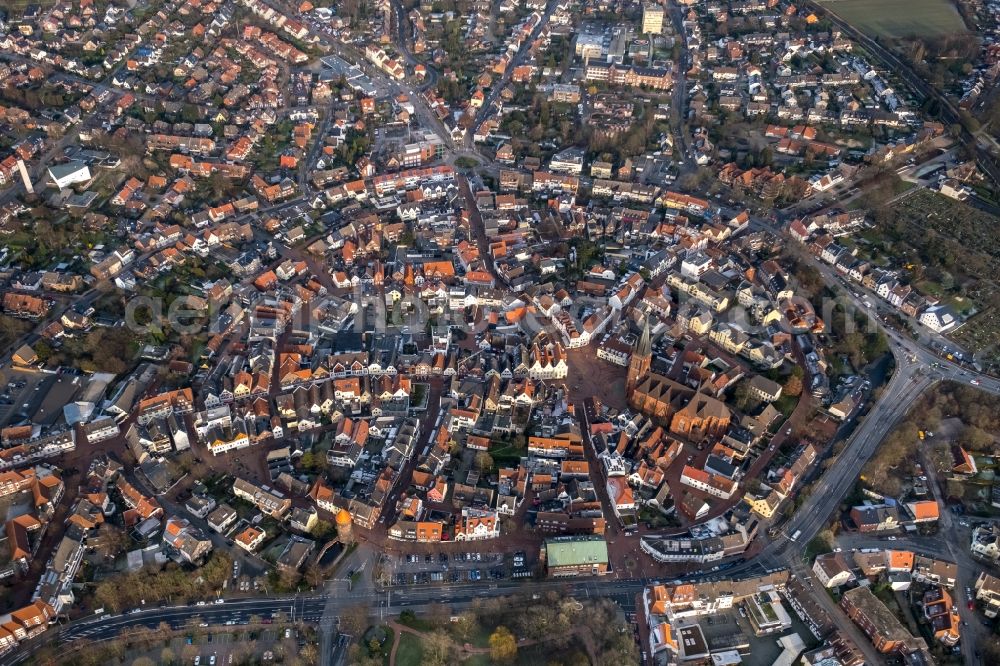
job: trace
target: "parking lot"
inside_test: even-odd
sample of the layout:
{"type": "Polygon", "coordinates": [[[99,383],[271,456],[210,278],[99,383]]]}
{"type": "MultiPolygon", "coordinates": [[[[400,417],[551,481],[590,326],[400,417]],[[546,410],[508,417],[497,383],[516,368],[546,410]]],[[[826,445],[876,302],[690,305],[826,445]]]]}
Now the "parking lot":
{"type": "Polygon", "coordinates": [[[232,590],[247,593],[260,591],[266,583],[266,577],[253,575],[256,568],[252,571],[248,568],[244,568],[244,562],[238,559],[234,559],[233,563],[231,580],[226,584],[231,585],[232,590]]]}
{"type": "Polygon", "coordinates": [[[34,409],[42,396],[37,395],[43,380],[51,376],[34,370],[26,370],[14,368],[6,368],[0,374],[0,427],[4,427],[10,423],[19,421],[28,416],[34,409]]]}
{"type": "Polygon", "coordinates": [[[274,628],[257,631],[216,631],[209,633],[180,636],[170,639],[168,647],[147,652],[142,650],[130,651],[125,663],[130,663],[135,659],[145,656],[157,663],[164,663],[165,657],[171,656],[175,663],[195,664],[199,666],[225,666],[238,663],[269,663],[280,662],[297,653],[303,641],[292,629],[274,628]]]}
{"type": "Polygon", "coordinates": [[[457,553],[428,553],[422,554],[412,553],[390,556],[385,564],[389,583],[397,586],[420,584],[472,582],[489,579],[498,580],[530,577],[534,572],[534,564],[530,561],[527,552],[521,551],[509,554],[475,552],[477,551],[457,553]]]}

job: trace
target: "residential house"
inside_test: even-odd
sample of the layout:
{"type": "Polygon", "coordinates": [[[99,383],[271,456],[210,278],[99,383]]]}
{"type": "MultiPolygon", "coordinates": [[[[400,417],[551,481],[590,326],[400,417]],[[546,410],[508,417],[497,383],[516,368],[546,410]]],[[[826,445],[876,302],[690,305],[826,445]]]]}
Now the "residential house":
{"type": "Polygon", "coordinates": [[[812,569],[818,581],[826,588],[840,587],[853,581],[855,576],[840,553],[827,553],[816,556],[812,569]]]}

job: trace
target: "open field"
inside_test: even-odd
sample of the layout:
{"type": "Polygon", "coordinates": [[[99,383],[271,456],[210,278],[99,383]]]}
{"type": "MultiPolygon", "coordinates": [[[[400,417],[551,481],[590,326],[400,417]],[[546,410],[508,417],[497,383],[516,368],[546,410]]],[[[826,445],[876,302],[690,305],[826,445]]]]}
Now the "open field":
{"type": "Polygon", "coordinates": [[[896,38],[912,36],[934,36],[965,31],[964,23],[954,6],[947,0],[820,0],[822,5],[856,27],[870,34],[896,38]]]}
{"type": "Polygon", "coordinates": [[[42,9],[46,9],[55,4],[55,0],[6,0],[0,4],[0,7],[9,12],[12,12],[12,16],[19,17],[29,5],[37,5],[42,9]]]}
{"type": "Polygon", "coordinates": [[[399,638],[399,645],[396,656],[396,662],[397,666],[420,666],[423,658],[424,649],[421,638],[413,634],[406,632],[402,632],[399,638]]]}

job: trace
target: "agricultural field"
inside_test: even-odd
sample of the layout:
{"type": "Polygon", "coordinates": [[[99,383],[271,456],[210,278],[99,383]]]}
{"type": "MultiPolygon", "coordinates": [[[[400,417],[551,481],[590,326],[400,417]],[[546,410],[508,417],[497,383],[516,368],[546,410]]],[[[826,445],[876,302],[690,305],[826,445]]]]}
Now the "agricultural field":
{"type": "Polygon", "coordinates": [[[820,0],[823,6],[858,28],[870,34],[894,38],[900,38],[913,36],[928,37],[965,32],[965,26],[958,12],[949,0],[820,0]]]}
{"type": "Polygon", "coordinates": [[[42,9],[46,9],[55,4],[55,0],[7,0],[1,4],[2,8],[12,13],[15,17],[20,16],[29,5],[35,5],[42,9]]]}

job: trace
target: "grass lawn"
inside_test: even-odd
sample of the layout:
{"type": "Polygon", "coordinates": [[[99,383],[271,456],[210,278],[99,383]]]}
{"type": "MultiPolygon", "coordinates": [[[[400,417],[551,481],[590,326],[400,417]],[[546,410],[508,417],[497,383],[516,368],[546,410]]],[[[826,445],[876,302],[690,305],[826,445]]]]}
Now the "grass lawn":
{"type": "Polygon", "coordinates": [[[921,293],[932,296],[940,300],[946,296],[946,293],[939,283],[929,280],[924,280],[914,285],[921,293]]]}
{"type": "Polygon", "coordinates": [[[652,528],[657,529],[677,523],[669,518],[658,510],[644,507],[640,510],[638,517],[639,521],[647,523],[652,528]]]}
{"type": "Polygon", "coordinates": [[[975,304],[968,299],[957,295],[948,298],[947,301],[958,315],[965,315],[971,312],[975,308],[975,304]]]}
{"type": "Polygon", "coordinates": [[[999,204],[997,197],[997,193],[990,188],[973,184],[972,187],[977,196],[995,205],[999,204]]]}
{"type": "MultiPolygon", "coordinates": [[[[276,561],[280,555],[287,541],[279,539],[271,540],[271,543],[260,552],[260,556],[265,559],[271,561],[276,561]]],[[[275,533],[265,529],[265,532],[269,535],[275,533]]]]}
{"type": "Polygon", "coordinates": [[[491,444],[488,452],[497,466],[519,462],[520,458],[527,455],[527,448],[519,446],[515,443],[507,443],[501,440],[493,440],[491,444]]]}
{"type": "Polygon", "coordinates": [[[858,28],[870,34],[896,38],[911,36],[932,36],[965,32],[965,26],[958,12],[948,0],[836,0],[830,1],[820,0],[824,7],[858,28]]]}
{"type": "Polygon", "coordinates": [[[490,440],[490,448],[489,453],[495,463],[500,467],[506,464],[518,462],[522,457],[528,455],[528,449],[527,440],[521,436],[510,438],[497,438],[490,440]]]}
{"type": "Polygon", "coordinates": [[[413,634],[406,632],[401,632],[399,640],[399,644],[396,656],[396,662],[397,666],[420,666],[423,658],[423,648],[421,639],[413,634]]]}
{"type": "Polygon", "coordinates": [[[970,300],[958,295],[952,295],[938,283],[930,280],[924,280],[916,284],[916,288],[920,293],[931,296],[950,305],[958,315],[963,315],[975,308],[975,304],[970,300]]]}

